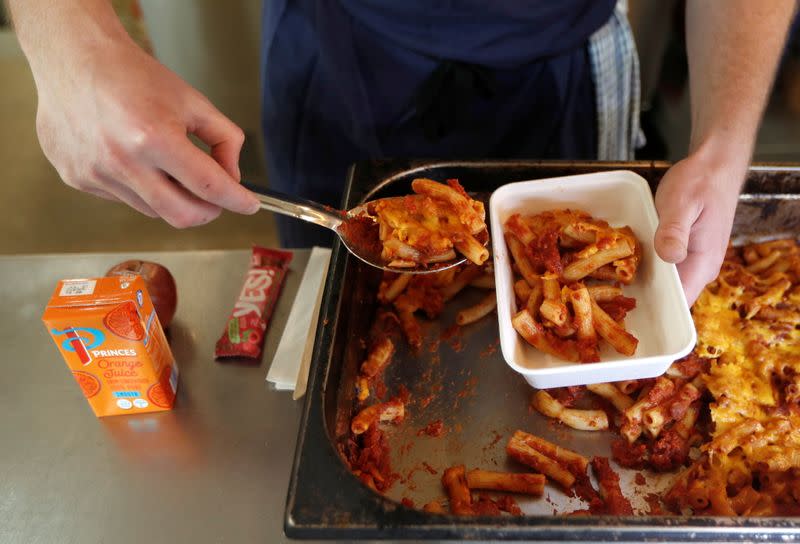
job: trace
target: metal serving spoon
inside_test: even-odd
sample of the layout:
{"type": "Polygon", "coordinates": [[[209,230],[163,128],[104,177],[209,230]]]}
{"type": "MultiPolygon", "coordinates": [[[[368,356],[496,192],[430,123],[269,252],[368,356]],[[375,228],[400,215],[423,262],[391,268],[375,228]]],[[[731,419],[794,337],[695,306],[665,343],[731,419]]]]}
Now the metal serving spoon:
{"type": "MultiPolygon", "coordinates": [[[[400,273],[423,274],[435,272],[451,268],[466,262],[466,258],[460,255],[451,260],[410,267],[392,267],[381,257],[380,249],[370,247],[369,241],[357,236],[358,231],[357,224],[362,223],[367,204],[360,205],[348,211],[340,210],[308,200],[257,186],[243,181],[242,186],[255,193],[261,204],[262,209],[289,216],[327,228],[335,232],[348,250],[359,259],[372,266],[388,271],[400,273]]],[[[488,235],[480,241],[485,245],[488,241],[488,235]]],[[[377,233],[374,240],[377,242],[377,233]]]]}

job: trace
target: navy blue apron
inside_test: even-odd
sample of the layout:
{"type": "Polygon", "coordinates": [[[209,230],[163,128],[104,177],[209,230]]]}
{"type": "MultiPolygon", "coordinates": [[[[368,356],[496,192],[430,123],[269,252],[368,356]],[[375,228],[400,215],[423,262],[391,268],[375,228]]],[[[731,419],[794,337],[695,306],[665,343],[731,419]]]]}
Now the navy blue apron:
{"type": "MultiPolygon", "coordinates": [[[[597,144],[594,88],[586,44],[589,36],[610,18],[616,0],[400,0],[273,0],[264,2],[262,46],[263,122],[270,184],[273,188],[339,207],[347,168],[355,161],[384,157],[594,159],[597,144]]],[[[330,245],[331,238],[325,229],[280,216],[278,222],[283,247],[330,245]]]]}

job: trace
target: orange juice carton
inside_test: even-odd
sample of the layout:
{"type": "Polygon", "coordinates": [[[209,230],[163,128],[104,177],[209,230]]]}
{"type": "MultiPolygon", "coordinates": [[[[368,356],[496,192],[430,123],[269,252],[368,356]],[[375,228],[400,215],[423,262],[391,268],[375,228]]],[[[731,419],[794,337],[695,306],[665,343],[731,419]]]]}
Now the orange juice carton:
{"type": "Polygon", "coordinates": [[[42,317],[44,323],[97,417],[112,415],[164,411],[172,408],[177,387],[178,370],[143,279],[135,274],[119,276],[59,281],[42,317]]]}

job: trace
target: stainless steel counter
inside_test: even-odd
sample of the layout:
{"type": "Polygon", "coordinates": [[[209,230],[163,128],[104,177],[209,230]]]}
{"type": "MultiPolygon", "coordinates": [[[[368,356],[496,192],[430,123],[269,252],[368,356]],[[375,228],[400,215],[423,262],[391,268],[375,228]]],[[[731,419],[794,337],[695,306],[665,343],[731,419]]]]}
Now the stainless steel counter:
{"type": "Polygon", "coordinates": [[[241,286],[248,261],[249,251],[203,251],[169,253],[19,256],[0,257],[0,542],[48,543],[57,542],[281,542],[285,499],[302,404],[291,400],[291,393],[271,391],[264,380],[309,255],[306,251],[296,252],[268,333],[264,358],[255,365],[215,362],[212,350],[241,286]],[[128,258],[144,258],[166,264],[177,280],[179,301],[175,321],[167,333],[181,373],[175,410],[155,414],[95,418],[39,318],[58,278],[100,276],[114,263],[128,258]]]}

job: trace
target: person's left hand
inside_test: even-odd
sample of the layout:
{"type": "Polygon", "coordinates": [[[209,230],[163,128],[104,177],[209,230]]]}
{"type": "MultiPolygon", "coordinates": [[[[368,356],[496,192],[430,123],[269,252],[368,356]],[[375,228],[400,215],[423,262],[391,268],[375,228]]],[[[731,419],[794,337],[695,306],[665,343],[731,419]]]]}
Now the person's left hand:
{"type": "Polygon", "coordinates": [[[704,287],[718,275],[728,244],[739,193],[747,168],[747,161],[740,155],[729,161],[711,158],[695,152],[670,168],[660,182],[654,201],[660,218],[654,241],[656,252],[665,261],[677,264],[687,301],[692,305],[704,287]]]}

